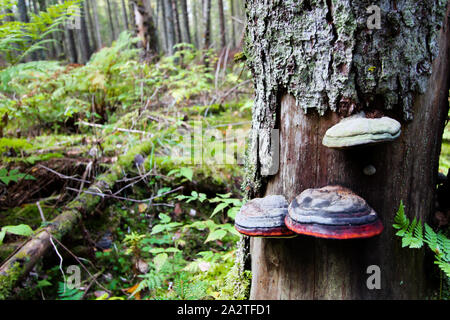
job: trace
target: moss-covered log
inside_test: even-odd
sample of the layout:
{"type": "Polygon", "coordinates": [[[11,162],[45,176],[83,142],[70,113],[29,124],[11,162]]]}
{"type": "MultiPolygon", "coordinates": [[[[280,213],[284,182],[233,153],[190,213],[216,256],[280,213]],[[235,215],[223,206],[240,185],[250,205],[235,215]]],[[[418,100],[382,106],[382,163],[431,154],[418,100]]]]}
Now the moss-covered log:
{"type": "MultiPolygon", "coordinates": [[[[82,193],[67,205],[62,213],[54,219],[45,227],[38,229],[32,237],[12,256],[0,266],[0,299],[5,299],[11,294],[11,290],[15,287],[20,279],[27,275],[40,258],[45,254],[51,245],[50,240],[52,236],[59,239],[70,232],[77,224],[81,218],[83,213],[88,213],[93,211],[103,198],[99,196],[86,193],[82,193]]],[[[138,153],[144,155],[148,154],[151,148],[151,141],[135,147],[125,155],[120,158],[116,164],[111,167],[109,171],[99,176],[93,184],[87,189],[99,193],[103,193],[107,194],[113,188],[116,181],[123,177],[123,173],[133,165],[134,157],[138,153]]]]}

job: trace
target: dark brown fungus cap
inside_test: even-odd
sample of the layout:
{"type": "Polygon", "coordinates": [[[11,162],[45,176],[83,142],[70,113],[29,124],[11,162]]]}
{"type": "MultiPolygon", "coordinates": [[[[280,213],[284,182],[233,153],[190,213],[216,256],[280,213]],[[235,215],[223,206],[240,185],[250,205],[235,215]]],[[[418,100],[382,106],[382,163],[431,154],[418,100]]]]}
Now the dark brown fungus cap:
{"type": "Polygon", "coordinates": [[[263,198],[256,198],[247,202],[236,216],[235,221],[235,226],[236,230],[243,234],[251,236],[268,237],[291,237],[297,235],[285,226],[285,218],[288,212],[288,204],[284,196],[278,195],[271,195],[263,198]]]}
{"type": "Polygon", "coordinates": [[[366,202],[365,200],[346,188],[339,186],[327,186],[319,189],[308,189],[304,191],[293,200],[289,207],[285,221],[288,228],[299,234],[309,235],[322,238],[339,239],[343,239],[366,238],[376,236],[382,232],[383,226],[376,213],[366,202]]]}

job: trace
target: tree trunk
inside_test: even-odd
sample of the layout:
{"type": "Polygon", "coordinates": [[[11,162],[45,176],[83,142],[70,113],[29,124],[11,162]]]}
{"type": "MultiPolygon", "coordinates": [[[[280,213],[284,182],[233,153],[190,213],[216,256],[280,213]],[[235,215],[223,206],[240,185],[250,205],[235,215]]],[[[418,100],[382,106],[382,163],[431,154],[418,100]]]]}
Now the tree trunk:
{"type": "Polygon", "coordinates": [[[187,0],[181,0],[181,9],[183,20],[183,27],[182,31],[183,37],[183,42],[187,43],[191,43],[192,42],[191,39],[189,23],[189,18],[187,4],[187,0]]]}
{"type": "Polygon", "coordinates": [[[128,15],[126,7],[125,0],[121,0],[122,11],[123,15],[123,21],[125,30],[130,30],[129,22],[128,19],[128,15]]]}
{"type": "Polygon", "coordinates": [[[161,31],[162,36],[161,37],[161,41],[163,48],[163,52],[168,52],[167,35],[167,30],[165,16],[165,7],[163,3],[163,0],[157,0],[158,7],[157,8],[157,17],[158,22],[157,24],[161,31]]]}
{"type": "Polygon", "coordinates": [[[88,24],[87,29],[88,29],[92,44],[92,48],[91,49],[92,53],[98,50],[97,45],[95,29],[94,21],[92,16],[91,5],[89,0],[85,0],[85,16],[86,14],[88,24]]]}
{"type": "Polygon", "coordinates": [[[86,63],[88,62],[92,54],[90,43],[89,41],[88,30],[86,22],[86,15],[87,9],[85,5],[85,2],[81,1],[80,4],[80,26],[81,28],[78,33],[81,52],[81,63],[85,64],[86,63]]]}
{"type": "Polygon", "coordinates": [[[68,54],[68,58],[70,63],[78,63],[78,56],[74,32],[72,29],[66,28],[66,42],[68,54]]]}
{"type": "Polygon", "coordinates": [[[406,0],[386,5],[381,11],[381,30],[367,28],[369,0],[339,0],[313,3],[269,0],[248,0],[246,4],[248,23],[246,46],[247,59],[254,78],[256,93],[246,188],[250,197],[281,194],[290,201],[303,190],[337,184],[347,187],[365,199],[381,218],[385,228],[382,234],[374,238],[357,240],[329,240],[303,236],[291,239],[251,238],[251,256],[252,278],[251,299],[417,299],[429,297],[430,282],[424,250],[403,249],[392,225],[401,200],[405,203],[407,216],[427,221],[434,209],[434,200],[442,135],[448,110],[450,36],[447,3],[421,2],[406,0]],[[325,131],[344,117],[361,110],[381,113],[396,119],[402,123],[402,135],[392,143],[349,150],[334,150],[321,145],[325,131]],[[279,129],[279,168],[275,174],[263,176],[264,171],[276,161],[272,156],[268,132],[272,129],[279,129]],[[380,266],[382,288],[369,290],[367,283],[369,276],[367,268],[372,265],[380,266]],[[363,175],[363,168],[370,164],[377,168],[374,176],[363,175]]]}
{"type": "MultiPolygon", "coordinates": [[[[114,20],[114,24],[115,22],[117,36],[119,36],[121,32],[121,27],[119,17],[119,11],[118,6],[116,1],[113,1],[112,4],[112,9],[114,20]]],[[[123,30],[126,30],[126,27],[124,27],[123,30]]]]}
{"type": "Polygon", "coordinates": [[[136,31],[138,36],[141,40],[141,44],[145,51],[147,56],[153,56],[158,54],[158,43],[157,30],[153,19],[150,5],[148,1],[138,0],[133,0],[136,25],[136,31]]]}
{"type": "Polygon", "coordinates": [[[178,8],[178,4],[177,0],[171,0],[171,4],[173,19],[175,31],[175,36],[176,42],[177,44],[182,42],[182,38],[180,24],[178,8]]]}
{"type": "Polygon", "coordinates": [[[234,0],[230,0],[229,3],[230,7],[231,21],[231,43],[232,47],[235,47],[236,45],[236,31],[234,17],[235,13],[234,4],[234,0]]]}
{"type": "Polygon", "coordinates": [[[96,0],[89,0],[92,6],[92,11],[94,20],[94,24],[93,24],[95,32],[95,37],[97,50],[99,50],[103,47],[101,34],[100,31],[100,25],[99,21],[98,8],[96,0]]]}
{"type": "MultiPolygon", "coordinates": [[[[29,23],[29,17],[27,11],[27,6],[25,0],[18,0],[17,4],[19,15],[19,20],[24,23],[29,23]]],[[[35,61],[38,59],[37,56],[36,52],[32,52],[29,58],[25,58],[26,61],[30,61],[31,60],[35,61]]]]}
{"type": "Polygon", "coordinates": [[[110,26],[111,32],[111,38],[112,36],[111,42],[113,42],[117,37],[115,28],[112,16],[112,12],[110,0],[106,0],[107,6],[108,18],[110,26]]]}
{"type": "Polygon", "coordinates": [[[204,0],[202,1],[203,7],[202,5],[203,17],[203,28],[204,32],[203,39],[202,48],[205,49],[209,49],[209,48],[211,44],[211,0],[204,0]]]}
{"type": "Polygon", "coordinates": [[[224,13],[223,0],[218,0],[219,17],[220,31],[220,43],[221,49],[225,48],[226,44],[226,35],[225,20],[224,13]]]}
{"type": "Polygon", "coordinates": [[[193,4],[193,8],[194,26],[194,36],[195,44],[197,48],[200,48],[199,33],[198,13],[198,9],[197,6],[198,2],[194,0],[193,4]]]}
{"type": "Polygon", "coordinates": [[[175,39],[175,35],[174,20],[172,7],[170,3],[170,1],[166,1],[162,1],[164,7],[163,9],[164,15],[164,19],[166,28],[167,38],[166,36],[167,50],[169,55],[173,55],[174,51],[175,39]]]}

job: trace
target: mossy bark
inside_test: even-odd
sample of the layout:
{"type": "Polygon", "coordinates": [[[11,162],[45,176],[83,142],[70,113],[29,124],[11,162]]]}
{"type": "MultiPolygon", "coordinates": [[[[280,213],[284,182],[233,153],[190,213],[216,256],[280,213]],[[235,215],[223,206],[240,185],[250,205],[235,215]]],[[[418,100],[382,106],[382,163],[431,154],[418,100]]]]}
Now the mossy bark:
{"type": "Polygon", "coordinates": [[[253,280],[251,297],[255,299],[375,299],[425,298],[430,284],[424,273],[424,251],[403,249],[391,226],[401,199],[405,203],[408,215],[426,220],[432,212],[441,138],[448,109],[449,70],[449,30],[447,1],[424,1],[402,0],[395,1],[335,0],[248,0],[246,4],[248,23],[245,53],[254,79],[256,93],[245,187],[249,198],[273,194],[283,194],[290,200],[306,188],[337,184],[348,187],[366,199],[382,218],[385,230],[381,236],[365,240],[322,240],[301,236],[296,239],[252,239],[251,247],[253,280]],[[388,115],[402,122],[402,136],[394,143],[352,151],[331,150],[321,144],[326,130],[341,119],[360,111],[388,115]],[[382,283],[381,290],[368,290],[366,268],[374,264],[380,266],[382,283]],[[270,134],[272,129],[280,129],[279,171],[265,174],[276,160],[270,134]],[[367,23],[370,14],[365,10],[373,4],[379,5],[381,14],[381,29],[369,29],[367,23]],[[373,176],[365,176],[362,169],[367,165],[374,165],[378,172],[373,176]]]}

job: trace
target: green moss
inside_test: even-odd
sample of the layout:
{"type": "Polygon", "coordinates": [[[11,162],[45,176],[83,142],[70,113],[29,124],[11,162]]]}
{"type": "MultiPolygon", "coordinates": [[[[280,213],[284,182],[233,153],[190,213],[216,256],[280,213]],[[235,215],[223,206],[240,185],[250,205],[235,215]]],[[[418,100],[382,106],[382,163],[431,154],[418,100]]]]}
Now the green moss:
{"type": "Polygon", "coordinates": [[[6,274],[0,274],[0,300],[5,300],[10,297],[11,293],[12,290],[22,275],[22,268],[19,262],[15,262],[13,266],[9,268],[6,274]]]}
{"type": "Polygon", "coordinates": [[[31,148],[33,146],[28,141],[24,139],[10,138],[0,138],[0,153],[2,153],[6,151],[10,148],[16,150],[14,151],[19,152],[22,150],[26,150],[31,148]]]}
{"type": "MultiPolygon", "coordinates": [[[[38,228],[41,224],[42,220],[40,216],[39,210],[34,202],[33,204],[26,204],[20,207],[13,208],[2,212],[0,216],[0,225],[15,225],[19,224],[24,223],[28,225],[33,229],[38,228]]],[[[57,216],[59,212],[53,208],[49,206],[45,205],[41,203],[41,207],[43,211],[45,217],[50,220],[57,216]]]]}

